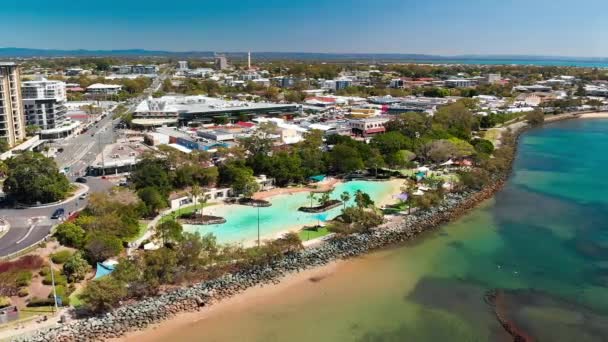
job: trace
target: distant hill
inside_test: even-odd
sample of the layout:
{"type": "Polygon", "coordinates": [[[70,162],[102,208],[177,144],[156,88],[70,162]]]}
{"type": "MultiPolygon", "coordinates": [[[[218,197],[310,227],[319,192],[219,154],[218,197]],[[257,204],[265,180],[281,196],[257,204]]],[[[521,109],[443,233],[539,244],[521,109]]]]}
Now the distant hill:
{"type": "MultiPolygon", "coordinates": [[[[335,61],[390,62],[408,61],[417,62],[444,62],[448,63],[461,62],[465,63],[475,61],[505,61],[509,62],[526,61],[552,61],[556,62],[565,61],[588,63],[608,62],[608,58],[569,57],[551,56],[503,55],[471,55],[445,56],[421,54],[375,53],[321,53],[299,52],[253,52],[255,60],[283,60],[287,59],[299,60],[335,61]]],[[[7,47],[0,49],[0,58],[64,57],[161,57],[184,58],[213,58],[217,53],[210,51],[185,51],[181,52],[157,50],[134,49],[120,50],[73,50],[39,49],[7,47]]],[[[233,59],[246,59],[247,52],[227,52],[222,54],[233,59]]]]}

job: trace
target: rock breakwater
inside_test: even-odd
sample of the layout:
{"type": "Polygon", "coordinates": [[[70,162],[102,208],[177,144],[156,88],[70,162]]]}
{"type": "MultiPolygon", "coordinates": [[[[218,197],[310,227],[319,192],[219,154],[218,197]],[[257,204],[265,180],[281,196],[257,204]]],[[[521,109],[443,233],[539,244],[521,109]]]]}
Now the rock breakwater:
{"type": "Polygon", "coordinates": [[[194,311],[258,285],[277,283],[282,277],[291,273],[324,265],[334,260],[348,258],[360,255],[375,249],[381,248],[408,240],[422,232],[426,231],[459,217],[495,193],[504,183],[503,179],[498,179],[489,186],[478,192],[452,193],[447,195],[442,205],[404,217],[403,220],[391,220],[368,233],[333,238],[318,246],[301,251],[289,253],[282,258],[262,266],[255,266],[249,269],[225,275],[216,279],[181,288],[122,307],[100,316],[77,320],[36,332],[28,336],[21,337],[18,341],[92,341],[118,337],[130,331],[141,330],[151,325],[167,319],[180,312],[194,311]]]}

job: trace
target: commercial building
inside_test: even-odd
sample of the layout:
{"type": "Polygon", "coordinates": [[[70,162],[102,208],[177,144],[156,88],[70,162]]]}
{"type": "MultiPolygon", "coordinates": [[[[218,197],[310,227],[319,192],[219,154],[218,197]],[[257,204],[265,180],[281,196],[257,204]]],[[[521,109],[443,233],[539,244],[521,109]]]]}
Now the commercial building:
{"type": "Polygon", "coordinates": [[[132,74],[151,75],[158,73],[159,68],[155,65],[143,65],[139,64],[137,65],[117,65],[111,66],[111,71],[117,74],[132,74]]]}
{"type": "Polygon", "coordinates": [[[149,98],[141,102],[135,110],[134,117],[139,120],[148,119],[178,119],[183,126],[189,123],[209,123],[217,119],[221,118],[226,121],[231,122],[242,121],[243,116],[249,118],[261,115],[276,116],[280,116],[298,111],[298,105],[292,104],[258,103],[242,101],[228,101],[216,98],[201,96],[164,96],[160,98],[149,98]]]}
{"type": "Polygon", "coordinates": [[[180,71],[184,71],[189,69],[187,61],[178,61],[178,70],[180,71]]]}
{"type": "Polygon", "coordinates": [[[585,94],[588,96],[595,96],[608,97],[608,87],[607,87],[603,85],[599,86],[593,85],[587,85],[583,88],[585,89],[585,94]]]}
{"type": "Polygon", "coordinates": [[[25,117],[23,113],[20,82],[20,73],[19,68],[14,62],[0,62],[0,139],[4,139],[10,146],[14,146],[18,142],[22,140],[26,137],[25,128],[25,117]]]}
{"type": "Polygon", "coordinates": [[[537,85],[523,85],[517,86],[513,88],[514,91],[531,92],[550,92],[554,89],[551,88],[553,87],[536,84],[537,85]]]}
{"type": "Polygon", "coordinates": [[[347,77],[343,77],[333,80],[327,80],[323,81],[322,86],[323,89],[327,89],[333,91],[335,91],[343,89],[350,87],[353,83],[352,79],[346,78],[347,77]]]}
{"type": "Polygon", "coordinates": [[[351,129],[353,135],[359,136],[366,137],[377,134],[384,133],[386,130],[384,126],[389,120],[389,118],[369,118],[365,119],[356,119],[348,121],[348,125],[351,129]]]}
{"type": "Polygon", "coordinates": [[[224,70],[228,68],[229,68],[229,66],[227,58],[224,56],[216,56],[215,59],[215,65],[218,70],[224,70]]]}
{"type": "Polygon", "coordinates": [[[122,89],[122,85],[105,84],[97,83],[87,87],[87,93],[95,95],[115,95],[119,93],[122,89]]]}
{"type": "Polygon", "coordinates": [[[461,88],[472,87],[478,84],[475,80],[467,79],[447,79],[449,80],[445,80],[445,85],[446,87],[457,88],[461,88]]]}
{"type": "Polygon", "coordinates": [[[67,109],[65,105],[67,100],[66,95],[66,84],[63,82],[41,78],[35,81],[22,82],[22,92],[23,102],[27,125],[34,125],[40,127],[40,134],[43,139],[51,139],[64,137],[70,135],[79,124],[73,124],[66,120],[67,109]]]}

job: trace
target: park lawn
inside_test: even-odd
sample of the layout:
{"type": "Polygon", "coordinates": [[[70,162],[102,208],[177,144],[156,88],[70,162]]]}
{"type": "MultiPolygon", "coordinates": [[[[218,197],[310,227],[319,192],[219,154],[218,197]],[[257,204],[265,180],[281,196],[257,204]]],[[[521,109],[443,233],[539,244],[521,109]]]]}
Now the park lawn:
{"type": "Polygon", "coordinates": [[[77,289],[69,296],[71,306],[76,308],[81,306],[84,304],[83,303],[79,296],[82,291],[82,289],[85,287],[81,287],[77,289]]]}
{"type": "Polygon", "coordinates": [[[20,317],[19,315],[20,320],[29,318],[34,316],[51,315],[53,314],[54,310],[54,306],[42,306],[40,307],[26,307],[19,310],[20,312],[20,317]]]}
{"type": "Polygon", "coordinates": [[[497,142],[501,135],[501,131],[500,129],[492,128],[486,131],[484,136],[483,138],[490,141],[494,144],[497,142]]]}
{"type": "MultiPolygon", "coordinates": [[[[180,215],[192,213],[201,208],[201,204],[197,205],[193,205],[184,207],[179,209],[164,216],[160,219],[159,223],[162,223],[171,220],[175,217],[179,217],[180,215]]],[[[205,203],[202,207],[208,207],[216,204],[214,203],[205,203]]]]}
{"type": "Polygon", "coordinates": [[[315,230],[307,230],[303,229],[298,232],[299,238],[303,241],[307,241],[315,239],[321,237],[325,236],[331,233],[327,228],[328,227],[322,227],[315,230]]]}

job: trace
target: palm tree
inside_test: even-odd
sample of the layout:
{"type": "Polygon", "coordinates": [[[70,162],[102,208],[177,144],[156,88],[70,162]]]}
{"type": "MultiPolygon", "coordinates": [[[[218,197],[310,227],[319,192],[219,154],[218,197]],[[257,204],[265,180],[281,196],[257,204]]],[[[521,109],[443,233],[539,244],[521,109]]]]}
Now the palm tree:
{"type": "Polygon", "coordinates": [[[343,205],[343,209],[347,208],[346,207],[347,202],[349,201],[351,197],[349,193],[346,191],[344,191],[340,196],[341,201],[342,199],[343,205]]]}
{"type": "Polygon", "coordinates": [[[195,214],[196,214],[198,210],[197,209],[198,199],[200,196],[202,192],[198,184],[193,184],[195,185],[192,185],[190,192],[192,199],[193,204],[194,202],[195,210],[195,214]]]}
{"type": "Polygon", "coordinates": [[[313,202],[315,199],[316,198],[315,193],[312,192],[311,191],[307,197],[311,202],[310,206],[312,209],[313,205],[313,202]]]}
{"type": "Polygon", "coordinates": [[[204,207],[208,200],[208,199],[207,195],[203,194],[198,201],[199,204],[201,204],[200,213],[201,211],[201,217],[205,216],[204,215],[204,207]]]}
{"type": "Polygon", "coordinates": [[[363,193],[361,190],[357,190],[355,193],[355,201],[358,207],[360,208],[364,208],[365,206],[363,195],[363,193]]]}
{"type": "Polygon", "coordinates": [[[412,181],[408,179],[409,180],[406,180],[400,190],[408,196],[406,201],[408,205],[408,216],[411,212],[411,200],[412,192],[414,191],[415,187],[415,183],[412,181]]]}

